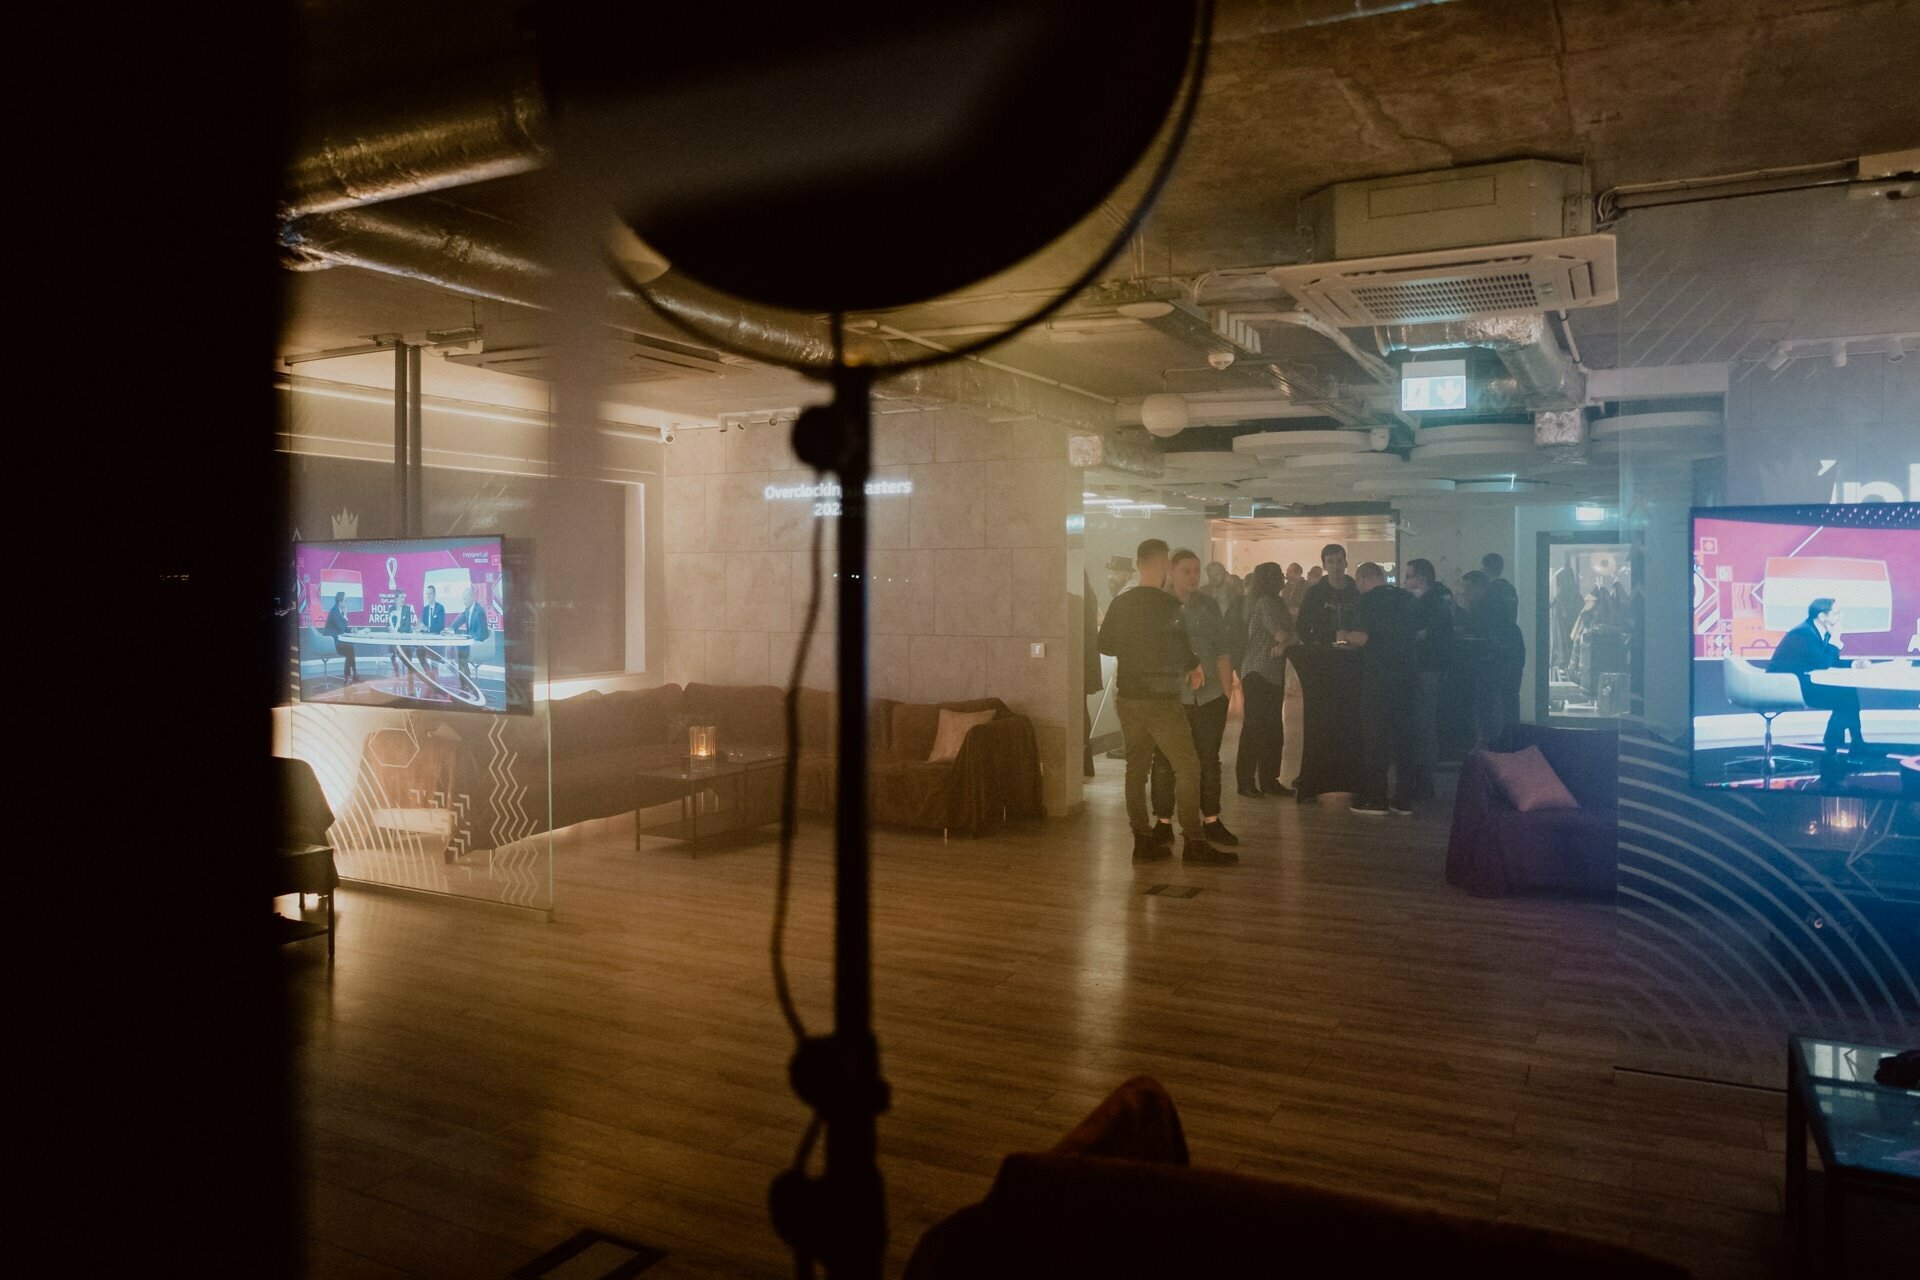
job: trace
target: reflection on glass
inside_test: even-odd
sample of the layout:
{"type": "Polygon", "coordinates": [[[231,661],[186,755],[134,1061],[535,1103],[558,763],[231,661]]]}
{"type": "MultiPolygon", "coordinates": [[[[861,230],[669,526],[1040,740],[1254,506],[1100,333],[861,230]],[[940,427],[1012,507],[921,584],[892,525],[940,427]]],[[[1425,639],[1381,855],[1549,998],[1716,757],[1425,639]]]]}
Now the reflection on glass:
{"type": "Polygon", "coordinates": [[[1634,665],[1644,621],[1643,600],[1633,579],[1630,548],[1620,543],[1560,542],[1549,547],[1549,590],[1542,605],[1540,649],[1546,656],[1546,708],[1555,719],[1613,719],[1631,714],[1634,695],[1634,665]]]}

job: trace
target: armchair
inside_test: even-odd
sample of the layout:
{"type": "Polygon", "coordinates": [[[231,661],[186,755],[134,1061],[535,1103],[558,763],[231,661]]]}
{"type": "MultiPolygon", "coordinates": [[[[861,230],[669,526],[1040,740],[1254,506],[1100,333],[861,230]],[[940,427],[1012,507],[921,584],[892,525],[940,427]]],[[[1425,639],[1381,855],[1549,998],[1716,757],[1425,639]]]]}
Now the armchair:
{"type": "Polygon", "coordinates": [[[1446,881],[1476,896],[1505,896],[1517,890],[1532,889],[1598,896],[1612,895],[1617,886],[1618,796],[1617,732],[1610,730],[1564,729],[1523,723],[1510,726],[1498,744],[1502,751],[1519,751],[1530,745],[1538,748],[1580,807],[1518,812],[1502,791],[1481,751],[1472,751],[1460,769],[1446,862],[1446,881]]]}
{"type": "Polygon", "coordinates": [[[273,886],[275,896],[300,894],[302,906],[308,893],[325,900],[326,922],[324,926],[286,919],[275,913],[284,943],[326,934],[329,960],[335,955],[335,919],[334,896],[338,881],[329,834],[335,818],[310,765],[304,760],[276,757],[276,781],[282,806],[281,846],[277,856],[273,886]]]}

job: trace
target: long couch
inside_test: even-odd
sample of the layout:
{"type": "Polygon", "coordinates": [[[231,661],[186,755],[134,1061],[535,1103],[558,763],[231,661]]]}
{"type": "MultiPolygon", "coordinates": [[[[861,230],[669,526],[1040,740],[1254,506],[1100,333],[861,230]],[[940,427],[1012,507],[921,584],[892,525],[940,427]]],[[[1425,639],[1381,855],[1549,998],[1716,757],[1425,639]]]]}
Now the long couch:
{"type": "MultiPolygon", "coordinates": [[[[519,790],[526,810],[537,813],[551,777],[552,825],[557,828],[678,799],[675,783],[642,781],[637,770],[686,758],[689,724],[714,724],[721,749],[784,745],[784,690],[775,686],[724,686],[696,683],[613,693],[588,692],[551,703],[549,718],[447,717],[466,744],[464,768],[495,774],[494,787],[468,785],[463,791],[519,790]]],[[[988,833],[1013,820],[1039,817],[1043,811],[1038,751],[1031,721],[993,699],[918,705],[876,698],[870,712],[870,814],[876,823],[970,834],[988,833]],[[941,710],[991,711],[994,719],[971,729],[953,761],[929,761],[941,710]]],[[[832,814],[836,789],[835,700],[829,692],[804,688],[799,695],[798,805],[802,813],[832,814]]]]}

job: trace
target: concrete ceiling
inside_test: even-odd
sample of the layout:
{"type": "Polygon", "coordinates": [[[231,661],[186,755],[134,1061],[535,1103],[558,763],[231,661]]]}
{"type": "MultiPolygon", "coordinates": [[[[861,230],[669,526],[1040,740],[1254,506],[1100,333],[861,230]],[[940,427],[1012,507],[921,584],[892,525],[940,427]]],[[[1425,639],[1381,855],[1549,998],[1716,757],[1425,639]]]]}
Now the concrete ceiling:
{"type": "MultiPolygon", "coordinates": [[[[1838,160],[1920,144],[1920,80],[1906,63],[1920,43],[1920,0],[1457,0],[1401,6],[1310,0],[1222,0],[1210,74],[1187,151],[1143,235],[1076,310],[1084,317],[1111,317],[1114,300],[1149,294],[1255,306],[1288,302],[1256,269],[1301,260],[1297,204],[1303,195],[1337,182],[1527,156],[1585,163],[1597,187],[1838,160]],[[1336,22],[1356,9],[1389,11],[1336,22]]],[[[1825,190],[1633,212],[1617,225],[1623,290],[1620,305],[1573,313],[1573,332],[1590,367],[1684,364],[1759,358],[1777,341],[1920,330],[1920,205],[1825,190]]],[[[1003,345],[992,358],[1116,403],[1162,390],[1221,393],[1274,390],[1254,361],[1221,372],[1205,369],[1205,347],[1152,326],[1095,326],[1095,331],[1035,332],[1003,345]]],[[[293,276],[283,350],[307,350],[363,342],[367,336],[526,318],[527,312],[346,268],[293,276]]],[[[1013,318],[1110,236],[1138,178],[1053,251],[963,295],[876,319],[917,333],[953,332],[1013,318]]],[[[811,388],[787,373],[752,370],[613,388],[613,399],[700,417],[803,403],[811,388]]],[[[536,222],[545,192],[537,172],[434,196],[510,221],[536,222]]],[[[1264,326],[1262,340],[1288,364],[1339,381],[1362,381],[1358,368],[1326,340],[1282,326],[1264,326]]],[[[482,400],[490,386],[520,404],[526,379],[465,368],[447,376],[447,394],[482,400]]],[[[510,6],[487,6],[484,20],[510,27],[510,6]]],[[[308,376],[332,376],[324,364],[301,367],[308,376]]]]}

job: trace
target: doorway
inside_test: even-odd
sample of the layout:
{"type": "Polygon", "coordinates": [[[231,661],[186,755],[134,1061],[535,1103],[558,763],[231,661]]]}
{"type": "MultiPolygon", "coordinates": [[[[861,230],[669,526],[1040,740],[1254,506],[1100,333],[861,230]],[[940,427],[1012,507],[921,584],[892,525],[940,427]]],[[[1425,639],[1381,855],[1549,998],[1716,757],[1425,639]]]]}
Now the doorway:
{"type": "Polygon", "coordinates": [[[1643,689],[1642,670],[1645,617],[1639,562],[1616,530],[1538,534],[1535,644],[1535,705],[1546,723],[1576,726],[1612,722],[1637,713],[1643,689]]]}

